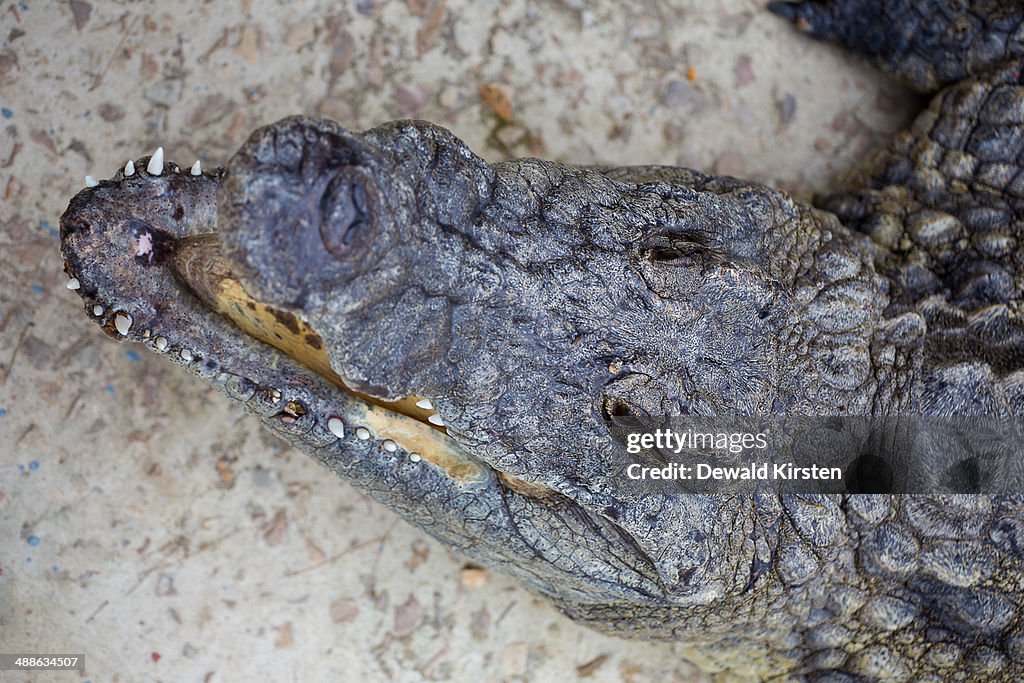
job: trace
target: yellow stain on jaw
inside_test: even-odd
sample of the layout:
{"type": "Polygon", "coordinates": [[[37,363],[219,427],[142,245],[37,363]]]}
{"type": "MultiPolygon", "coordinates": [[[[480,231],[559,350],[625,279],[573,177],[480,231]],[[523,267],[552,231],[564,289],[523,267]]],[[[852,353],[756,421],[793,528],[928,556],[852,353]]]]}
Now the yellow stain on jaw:
{"type": "Polygon", "coordinates": [[[382,438],[386,437],[402,445],[408,452],[420,454],[421,458],[446,471],[451,478],[461,483],[469,483],[482,480],[485,474],[480,465],[463,453],[461,447],[444,433],[410,417],[373,405],[368,405],[363,421],[364,425],[382,438]]]}
{"type": "Polygon", "coordinates": [[[174,270],[179,278],[207,307],[229,319],[246,334],[273,346],[366,403],[365,426],[382,439],[391,439],[410,453],[418,453],[422,458],[443,469],[456,481],[467,483],[481,478],[484,472],[441,427],[430,424],[428,420],[433,413],[429,401],[413,396],[389,402],[352,390],[332,368],[320,336],[302,320],[290,313],[273,308],[254,299],[231,273],[228,265],[221,256],[216,235],[211,233],[188,237],[178,241],[175,251],[174,270]]]}

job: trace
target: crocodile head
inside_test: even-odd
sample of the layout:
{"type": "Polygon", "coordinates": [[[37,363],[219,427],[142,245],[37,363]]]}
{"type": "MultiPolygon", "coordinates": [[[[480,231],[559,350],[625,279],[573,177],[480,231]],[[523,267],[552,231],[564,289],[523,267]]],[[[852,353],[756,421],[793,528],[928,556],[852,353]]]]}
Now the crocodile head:
{"type": "Polygon", "coordinates": [[[773,586],[800,586],[843,550],[842,515],[834,501],[686,494],[622,477],[622,457],[610,425],[618,415],[811,413],[868,414],[892,382],[884,351],[898,343],[885,337],[886,282],[873,270],[873,247],[828,217],[767,188],[665,168],[577,168],[531,159],[488,165],[445,130],[422,122],[396,122],[356,135],[332,123],[294,117],[256,131],[225,168],[195,174],[147,157],[75,196],[60,223],[66,270],[77,281],[88,312],[113,337],[138,341],[203,377],[254,412],[268,427],[423,528],[480,562],[516,576],[575,616],[614,632],[716,641],[731,637],[729,614],[767,613],[773,586]]]}

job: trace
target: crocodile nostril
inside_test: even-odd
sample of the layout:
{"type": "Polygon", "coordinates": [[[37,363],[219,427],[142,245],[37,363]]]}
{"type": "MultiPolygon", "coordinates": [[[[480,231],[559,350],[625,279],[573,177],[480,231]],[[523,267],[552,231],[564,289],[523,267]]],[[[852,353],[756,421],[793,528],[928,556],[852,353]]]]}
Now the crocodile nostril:
{"type": "Polygon", "coordinates": [[[336,258],[345,259],[361,253],[373,240],[376,227],[373,208],[372,189],[356,169],[348,167],[336,176],[329,184],[320,200],[320,235],[325,248],[336,258]]]}

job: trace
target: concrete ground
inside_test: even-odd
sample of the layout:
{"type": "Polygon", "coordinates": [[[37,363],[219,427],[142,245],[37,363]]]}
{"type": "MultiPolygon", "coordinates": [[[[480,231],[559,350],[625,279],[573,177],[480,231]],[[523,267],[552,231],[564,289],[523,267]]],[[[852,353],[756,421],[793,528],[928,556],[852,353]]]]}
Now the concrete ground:
{"type": "Polygon", "coordinates": [[[58,246],[57,219],[86,174],[106,178],[127,161],[163,145],[170,161],[221,165],[254,127],[297,112],[329,116],[356,130],[393,118],[418,117],[446,125],[487,159],[532,155],[579,163],[656,163],[688,165],[804,190],[822,189],[906,121],[913,106],[905,90],[827,46],[810,43],[764,10],[762,0],[445,2],[441,0],[97,2],[35,0],[0,4],[0,532],[0,652],[85,653],[84,672],[0,673],[3,681],[238,681],[243,680],[700,681],[686,646],[613,640],[576,625],[502,576],[484,574],[270,436],[226,399],[138,346],[111,343],[83,313],[79,297],[66,289],[58,246]]]}

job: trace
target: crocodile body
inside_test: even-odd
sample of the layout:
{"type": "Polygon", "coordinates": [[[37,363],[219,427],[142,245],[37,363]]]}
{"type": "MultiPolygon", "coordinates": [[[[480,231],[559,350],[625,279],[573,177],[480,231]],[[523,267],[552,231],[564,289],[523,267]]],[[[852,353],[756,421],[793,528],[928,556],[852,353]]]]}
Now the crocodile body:
{"type": "Polygon", "coordinates": [[[256,131],[224,169],[188,173],[148,157],[75,196],[60,223],[66,265],[92,315],[113,338],[139,341],[222,389],[283,437],[428,532],[481,563],[514,576],[574,618],[614,635],[688,641],[710,667],[766,678],[936,680],[1016,680],[1024,674],[1024,495],[760,495],[658,494],[621,476],[608,418],[614,413],[703,415],[976,416],[1010,420],[1024,415],[1024,255],[1017,243],[1024,235],[1024,79],[1021,70],[1024,11],[1017,3],[772,3],[810,33],[844,43],[925,90],[943,88],[913,126],[882,153],[850,190],[806,204],[762,185],[670,167],[584,168],[532,159],[486,164],[448,131],[425,122],[393,122],[357,135],[332,122],[293,117],[256,131]],[[244,323],[261,308],[275,323],[244,323]],[[434,415],[396,407],[411,399],[434,415]],[[886,26],[867,41],[864,26],[886,26]],[[229,288],[246,293],[224,303],[229,288]]]}

